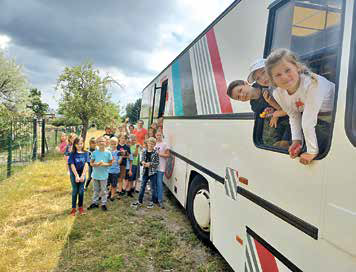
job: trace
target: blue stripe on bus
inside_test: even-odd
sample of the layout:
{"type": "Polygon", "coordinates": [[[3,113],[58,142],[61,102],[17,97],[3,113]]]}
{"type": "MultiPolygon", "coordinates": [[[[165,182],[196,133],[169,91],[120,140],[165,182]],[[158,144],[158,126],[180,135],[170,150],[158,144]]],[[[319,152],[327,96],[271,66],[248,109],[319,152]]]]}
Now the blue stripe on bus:
{"type": "Polygon", "coordinates": [[[182,94],[180,77],[179,64],[179,59],[172,64],[172,76],[173,86],[174,100],[174,104],[175,116],[182,116],[184,115],[183,106],[182,94]]]}

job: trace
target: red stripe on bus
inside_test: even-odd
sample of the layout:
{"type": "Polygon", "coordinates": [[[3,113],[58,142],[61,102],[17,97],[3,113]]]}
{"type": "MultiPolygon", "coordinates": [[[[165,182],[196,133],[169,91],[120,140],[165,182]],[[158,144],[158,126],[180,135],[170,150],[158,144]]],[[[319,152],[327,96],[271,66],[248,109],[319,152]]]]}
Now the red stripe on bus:
{"type": "Polygon", "coordinates": [[[242,245],[243,245],[243,241],[241,237],[237,235],[236,234],[236,238],[235,236],[236,241],[242,245]]]}
{"type": "Polygon", "coordinates": [[[239,177],[239,182],[244,184],[247,185],[248,185],[248,179],[243,177],[239,177]]]}
{"type": "Polygon", "coordinates": [[[261,267],[263,272],[278,272],[279,270],[274,256],[264,247],[256,240],[254,239],[255,244],[256,248],[259,258],[261,267]]]}
{"type": "Polygon", "coordinates": [[[229,98],[226,93],[227,89],[227,86],[223,70],[219,52],[216,40],[214,29],[213,28],[206,33],[207,40],[210,56],[216,84],[222,114],[223,113],[232,113],[232,107],[231,102],[229,98]]]}

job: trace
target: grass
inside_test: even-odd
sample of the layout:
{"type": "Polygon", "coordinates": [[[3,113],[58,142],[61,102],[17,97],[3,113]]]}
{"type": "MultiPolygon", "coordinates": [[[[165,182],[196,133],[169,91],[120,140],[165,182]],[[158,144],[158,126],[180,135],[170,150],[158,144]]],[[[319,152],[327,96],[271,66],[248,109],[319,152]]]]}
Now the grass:
{"type": "MultiPolygon", "coordinates": [[[[183,209],[179,207],[178,202],[169,194],[165,196],[165,203],[166,209],[162,210],[157,208],[151,209],[144,207],[137,210],[131,208],[130,204],[133,200],[127,197],[108,203],[109,212],[103,212],[99,209],[88,211],[86,215],[73,217],[69,216],[71,197],[71,189],[63,157],[52,156],[47,162],[36,162],[28,166],[10,178],[0,183],[0,197],[2,201],[0,208],[0,271],[102,271],[232,271],[219,254],[203,245],[194,235],[183,209]]],[[[90,205],[92,193],[90,189],[85,195],[85,206],[90,205]]],[[[93,131],[91,135],[97,136],[103,132],[93,131]]],[[[145,199],[150,199],[146,194],[145,199]]]]}

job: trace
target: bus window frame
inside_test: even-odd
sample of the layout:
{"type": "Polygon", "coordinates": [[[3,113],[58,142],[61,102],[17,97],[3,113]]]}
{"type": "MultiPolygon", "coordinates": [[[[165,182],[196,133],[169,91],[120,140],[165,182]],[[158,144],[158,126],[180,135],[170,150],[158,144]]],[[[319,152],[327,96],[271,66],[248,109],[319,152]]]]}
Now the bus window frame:
{"type": "MultiPolygon", "coordinates": [[[[334,123],[336,114],[337,106],[339,83],[341,60],[344,32],[345,16],[346,0],[341,0],[342,4],[340,26],[340,33],[341,41],[337,47],[338,51],[337,62],[336,67],[335,88],[335,92],[333,108],[332,117],[330,127],[330,134],[325,152],[323,154],[319,154],[315,159],[316,160],[322,159],[326,157],[330,150],[334,129],[334,123]]],[[[274,30],[276,15],[276,11],[281,7],[290,2],[295,0],[279,0],[270,4],[269,9],[268,21],[267,25],[265,41],[265,46],[263,56],[265,58],[267,58],[271,51],[272,44],[274,35],[274,30]]],[[[253,140],[256,147],[258,148],[276,152],[284,154],[288,154],[288,150],[272,146],[265,145],[262,140],[263,134],[264,119],[260,118],[256,114],[253,134],[253,140]]],[[[356,138],[355,141],[356,144],[356,138]]]]}
{"type": "Polygon", "coordinates": [[[351,42],[350,46],[349,67],[348,71],[347,90],[346,97],[345,118],[344,122],[345,126],[345,131],[348,138],[354,147],[356,147],[356,131],[353,133],[352,126],[353,117],[352,114],[356,110],[356,96],[355,91],[356,85],[356,81],[353,76],[356,71],[356,55],[353,50],[356,48],[356,33],[353,32],[356,30],[356,3],[354,3],[353,10],[353,19],[351,31],[351,42]]]}

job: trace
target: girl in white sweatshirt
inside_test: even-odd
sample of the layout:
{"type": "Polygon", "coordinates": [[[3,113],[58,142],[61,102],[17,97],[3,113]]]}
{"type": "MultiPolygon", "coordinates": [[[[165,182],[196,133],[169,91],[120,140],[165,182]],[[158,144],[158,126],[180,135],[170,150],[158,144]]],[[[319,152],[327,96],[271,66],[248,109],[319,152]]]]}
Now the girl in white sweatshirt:
{"type": "Polygon", "coordinates": [[[308,68],[298,61],[297,57],[293,53],[286,49],[278,49],[271,53],[267,59],[266,64],[266,70],[273,84],[277,87],[273,92],[273,96],[282,109],[289,115],[292,135],[292,144],[289,149],[290,157],[293,159],[298,156],[301,151],[301,143],[304,136],[307,151],[300,156],[300,162],[303,164],[310,164],[317,155],[324,152],[327,145],[330,128],[330,124],[317,117],[325,113],[330,113],[332,110],[335,88],[334,83],[319,75],[311,73],[308,68]]]}

